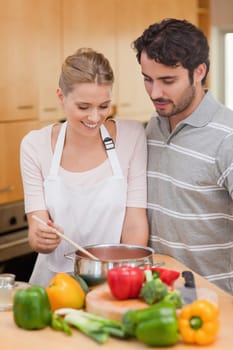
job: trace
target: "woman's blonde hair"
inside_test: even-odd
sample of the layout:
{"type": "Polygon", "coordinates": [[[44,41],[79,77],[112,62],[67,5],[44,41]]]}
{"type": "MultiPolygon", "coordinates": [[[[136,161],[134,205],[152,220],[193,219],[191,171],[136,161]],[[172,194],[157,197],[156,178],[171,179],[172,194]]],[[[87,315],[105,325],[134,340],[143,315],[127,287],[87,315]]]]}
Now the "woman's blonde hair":
{"type": "Polygon", "coordinates": [[[74,54],[67,57],[62,65],[61,73],[59,80],[59,85],[64,95],[66,95],[73,90],[75,85],[81,83],[90,83],[95,82],[101,85],[103,84],[112,85],[114,81],[114,76],[113,71],[108,60],[104,55],[93,50],[89,48],[79,48],[74,54]]]}

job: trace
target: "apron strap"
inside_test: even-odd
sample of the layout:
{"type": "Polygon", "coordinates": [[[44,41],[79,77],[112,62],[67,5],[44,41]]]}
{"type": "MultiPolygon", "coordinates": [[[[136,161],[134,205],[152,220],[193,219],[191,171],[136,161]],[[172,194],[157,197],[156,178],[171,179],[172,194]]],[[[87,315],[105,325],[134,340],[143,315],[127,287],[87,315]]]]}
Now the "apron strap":
{"type": "Polygon", "coordinates": [[[58,174],[59,169],[61,161],[62,154],[64,145],[66,130],[67,125],[67,121],[62,124],[57,140],[55,148],[51,166],[49,175],[53,177],[53,176],[58,174]]]}
{"type": "Polygon", "coordinates": [[[106,128],[102,123],[100,130],[101,134],[105,149],[107,153],[112,169],[114,176],[115,176],[119,178],[123,178],[123,176],[121,168],[117,155],[115,148],[115,145],[106,128]]]}

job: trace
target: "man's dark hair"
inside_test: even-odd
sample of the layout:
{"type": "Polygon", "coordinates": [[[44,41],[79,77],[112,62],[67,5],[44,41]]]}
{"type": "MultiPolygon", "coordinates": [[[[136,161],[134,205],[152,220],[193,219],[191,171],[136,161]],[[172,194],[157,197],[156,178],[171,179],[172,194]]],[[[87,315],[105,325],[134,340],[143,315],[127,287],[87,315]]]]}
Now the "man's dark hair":
{"type": "Polygon", "coordinates": [[[200,64],[205,63],[206,65],[206,72],[205,76],[202,80],[202,85],[205,84],[210,65],[209,58],[209,47],[207,39],[203,32],[197,27],[185,20],[180,20],[171,18],[169,19],[165,19],[158,23],[154,23],[147,28],[140,37],[137,38],[133,43],[133,47],[136,51],[136,56],[140,64],[141,55],[142,51],[146,53],[149,58],[154,60],[159,63],[169,66],[173,66],[180,64],[188,70],[190,82],[193,83],[193,72],[200,64]]]}

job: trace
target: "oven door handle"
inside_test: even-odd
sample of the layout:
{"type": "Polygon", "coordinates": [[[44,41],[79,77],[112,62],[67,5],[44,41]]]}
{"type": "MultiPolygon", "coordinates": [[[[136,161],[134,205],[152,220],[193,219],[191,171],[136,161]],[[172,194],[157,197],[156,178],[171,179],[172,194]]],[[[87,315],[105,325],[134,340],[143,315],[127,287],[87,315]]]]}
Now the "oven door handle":
{"type": "Polygon", "coordinates": [[[18,240],[6,243],[0,244],[0,250],[6,249],[9,248],[19,245],[23,243],[28,243],[28,238],[26,237],[27,238],[18,239],[18,240]]]}

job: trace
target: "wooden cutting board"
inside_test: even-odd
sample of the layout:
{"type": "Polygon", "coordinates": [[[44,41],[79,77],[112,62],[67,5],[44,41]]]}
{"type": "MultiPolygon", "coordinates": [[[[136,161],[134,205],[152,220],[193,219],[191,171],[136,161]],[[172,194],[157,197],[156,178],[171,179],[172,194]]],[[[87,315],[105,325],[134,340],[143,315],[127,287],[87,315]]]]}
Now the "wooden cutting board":
{"type": "Polygon", "coordinates": [[[138,299],[117,300],[112,296],[111,292],[107,283],[100,286],[96,287],[87,294],[86,299],[86,311],[94,314],[100,316],[119,321],[121,321],[122,315],[127,311],[131,309],[140,309],[148,307],[146,303],[138,299]]]}

